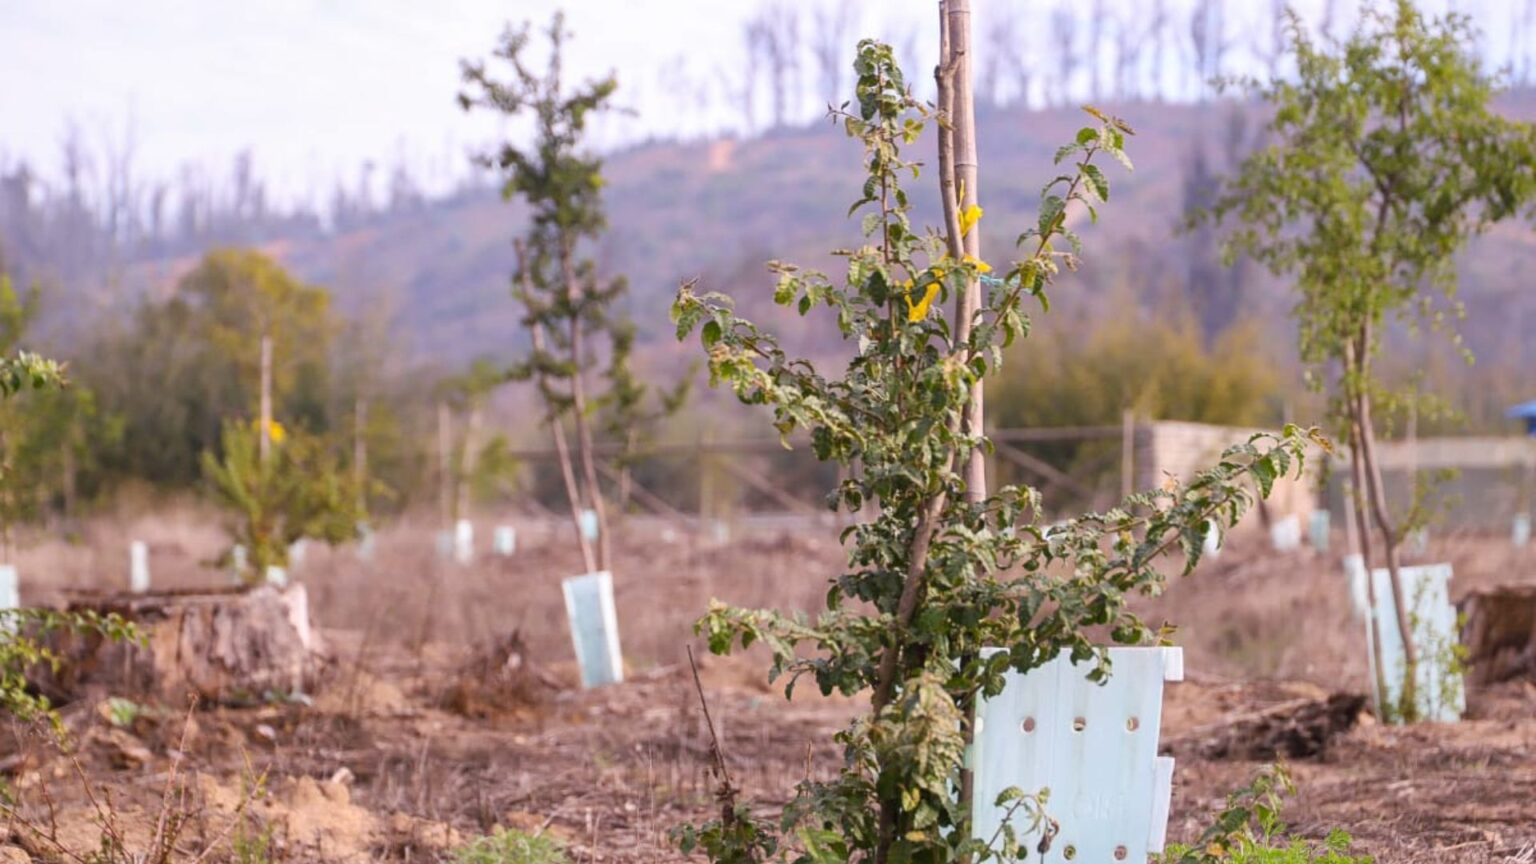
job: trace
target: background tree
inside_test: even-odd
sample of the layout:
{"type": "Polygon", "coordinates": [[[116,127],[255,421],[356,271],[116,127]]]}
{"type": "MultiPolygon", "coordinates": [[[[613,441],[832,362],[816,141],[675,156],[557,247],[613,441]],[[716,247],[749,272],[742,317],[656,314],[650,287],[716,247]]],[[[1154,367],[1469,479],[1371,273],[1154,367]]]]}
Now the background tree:
{"type": "MultiPolygon", "coordinates": [[[[98,414],[94,393],[75,383],[68,387],[41,387],[24,402],[0,401],[0,470],[8,480],[0,485],[0,543],[9,557],[12,529],[15,525],[54,515],[73,516],[82,480],[90,488],[99,483],[95,450],[112,445],[117,426],[98,414]]],[[[0,261],[0,356],[13,357],[29,347],[44,295],[39,284],[20,292],[0,261]]]]}
{"type": "MultiPolygon", "coordinates": [[[[37,693],[28,678],[28,672],[40,665],[56,665],[60,658],[47,647],[44,637],[49,630],[69,629],[118,641],[137,638],[136,630],[115,613],[103,616],[93,612],[65,613],[47,609],[0,608],[0,714],[23,722],[43,717],[52,722],[54,732],[62,736],[64,729],[46,696],[37,693]]],[[[24,350],[13,350],[0,356],[0,397],[10,409],[18,396],[59,390],[68,384],[61,364],[24,350]]],[[[5,487],[5,499],[23,499],[31,496],[20,485],[24,479],[0,465],[0,486],[5,487]]]]}
{"type": "Polygon", "coordinates": [[[1053,105],[1065,105],[1069,100],[1073,85],[1082,57],[1077,41],[1078,17],[1074,8],[1069,3],[1056,6],[1050,13],[1050,41],[1054,47],[1056,64],[1053,84],[1055,88],[1048,88],[1048,93],[1054,90],[1053,105]]]}
{"type": "Polygon", "coordinates": [[[496,80],[481,62],[464,62],[461,105],[533,120],[534,133],[531,145],[506,144],[480,161],[503,172],[503,197],[524,201],[530,211],[530,227],[517,244],[519,265],[513,279],[514,294],[525,308],[524,324],[532,334],[533,348],[526,359],[511,369],[509,377],[537,384],[556,443],[585,565],[592,570],[610,569],[608,519],[594,450],[593,415],[605,402],[628,406],[631,394],[622,390],[629,380],[627,366],[633,330],[614,307],[628,287],[622,278],[602,278],[585,251],[607,229],[602,200],[602,159],[584,147],[589,120],[611,110],[617,83],[612,76],[568,88],[562,80],[562,49],[569,35],[557,13],[546,32],[550,50],[542,76],[530,64],[531,27],[507,28],[494,55],[512,71],[509,79],[496,80]],[[620,393],[589,391],[589,370],[606,358],[609,383],[620,385],[620,393]],[[581,508],[594,510],[599,529],[595,552],[579,528],[581,508]],[[577,464],[571,462],[562,423],[569,416],[576,432],[577,464]]]}
{"type": "MultiPolygon", "coordinates": [[[[1120,424],[1128,407],[1139,417],[1254,428],[1276,428],[1283,420],[1286,382],[1278,371],[1272,344],[1256,321],[1241,322],[1207,345],[1193,314],[1172,322],[1148,316],[1123,315],[1112,318],[1068,314],[1066,318],[1017,342],[1005,354],[1004,371],[997,376],[990,412],[997,428],[1109,426],[1120,424]]],[[[1047,489],[1046,501],[1058,514],[1065,503],[1080,507],[1103,506],[1102,498],[1120,494],[1121,441],[1042,442],[1027,449],[1097,494],[1092,497],[1055,487],[1047,489]]],[[[1122,304],[1129,308],[1135,301],[1127,291],[1122,304]]],[[[1010,477],[999,464],[999,477],[1010,477]]]]}
{"type": "Polygon", "coordinates": [[[811,31],[810,42],[817,69],[818,95],[826,105],[836,104],[845,91],[843,84],[846,66],[842,56],[857,17],[857,10],[854,0],[829,0],[826,4],[816,9],[814,13],[814,26],[811,31]]]}
{"type": "Polygon", "coordinates": [[[1456,316],[1457,255],[1475,235],[1528,207],[1536,187],[1536,127],[1502,118],[1491,109],[1496,84],[1481,72],[1468,19],[1458,15],[1428,18],[1407,0],[1399,0],[1385,10],[1366,10],[1362,26],[1337,48],[1314,42],[1296,16],[1289,22],[1297,79],[1272,81],[1256,90],[1274,109],[1269,145],[1251,155],[1227,184],[1212,213],[1239,221],[1229,245],[1294,280],[1301,355],[1313,368],[1311,382],[1331,389],[1338,435],[1349,442],[1355,479],[1354,513],[1368,570],[1372,562],[1371,537],[1382,543],[1407,662],[1400,712],[1415,717],[1416,650],[1400,573],[1399,545],[1419,516],[1392,510],[1385,494],[1376,457],[1376,413],[1391,396],[1383,386],[1375,363],[1390,323],[1421,311],[1433,325],[1456,316]]]}
{"type": "Polygon", "coordinates": [[[470,518],[475,474],[484,461],[484,448],[490,443],[485,434],[485,412],[488,401],[507,379],[507,372],[487,357],[475,360],[463,373],[444,380],[440,385],[441,397],[448,408],[458,416],[460,422],[449,424],[461,431],[448,442],[449,487],[450,512],[445,514],[448,528],[457,520],[470,518]]]}
{"type": "MultiPolygon", "coordinates": [[[[360,504],[367,497],[357,488],[355,478],[325,439],[299,431],[291,432],[276,422],[266,430],[248,420],[234,419],[225,423],[218,453],[204,452],[202,462],[204,474],[219,502],[235,514],[230,532],[232,544],[246,547],[252,569],[239,575],[251,584],[264,578],[268,567],[287,567],[291,545],[302,539],[313,539],[334,545],[357,538],[358,527],[367,517],[360,504]],[[268,436],[270,449],[265,460],[261,454],[261,437],[268,436]]],[[[222,559],[227,563],[233,557],[228,550],[222,559]]]]}
{"type": "Polygon", "coordinates": [[[251,250],[225,249],[210,253],[178,283],[169,300],[145,303],[126,323],[107,328],[96,347],[79,361],[81,379],[91,384],[104,410],[122,419],[121,445],[103,457],[109,467],[123,475],[154,478],[167,485],[189,487],[199,480],[201,453],[218,450],[226,417],[251,416],[259,403],[261,339],[269,333],[273,342],[273,411],[289,427],[324,435],[334,426],[330,407],[332,347],[337,325],[326,290],[296,280],[269,257],[251,250]]]}

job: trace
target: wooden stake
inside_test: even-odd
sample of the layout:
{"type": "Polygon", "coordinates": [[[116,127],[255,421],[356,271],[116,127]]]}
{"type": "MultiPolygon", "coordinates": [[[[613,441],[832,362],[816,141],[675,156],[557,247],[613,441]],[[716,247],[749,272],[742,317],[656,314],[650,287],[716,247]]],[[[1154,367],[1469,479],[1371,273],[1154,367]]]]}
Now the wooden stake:
{"type": "MultiPolygon", "coordinates": [[[[941,4],[941,59],[939,75],[948,88],[944,99],[948,110],[950,159],[953,182],[957,189],[957,212],[962,215],[978,203],[979,195],[979,178],[974,105],[970,0],[944,0],[941,4]]],[[[956,302],[956,344],[963,344],[969,337],[973,321],[983,302],[980,279],[972,279],[956,302]]],[[[965,463],[966,501],[977,504],[986,497],[986,464],[983,452],[979,448],[968,455],[965,463]]],[[[979,380],[971,391],[965,413],[963,429],[967,435],[980,435],[984,429],[984,384],[979,380]]],[[[960,254],[981,261],[980,226],[974,224],[969,231],[952,240],[951,247],[958,246],[960,254]]]]}
{"type": "Polygon", "coordinates": [[[367,427],[368,403],[360,394],[354,401],[354,440],[353,467],[354,481],[357,487],[359,513],[367,513],[367,462],[368,456],[365,432],[367,427]]]}
{"type": "Polygon", "coordinates": [[[259,464],[264,467],[269,463],[271,449],[272,403],[272,375],[273,343],[270,334],[264,334],[260,343],[260,386],[259,421],[260,425],[259,440],[259,464]]]}
{"type": "Polygon", "coordinates": [[[440,521],[443,531],[449,531],[453,522],[453,487],[451,475],[452,458],[451,453],[451,419],[449,407],[446,402],[440,400],[437,407],[438,459],[438,472],[440,507],[440,521]]]}
{"type": "Polygon", "coordinates": [[[474,470],[483,410],[478,396],[470,395],[471,403],[456,472],[457,488],[457,505],[455,511],[455,520],[470,519],[470,499],[471,487],[470,478],[474,470]]]}
{"type": "Polygon", "coordinates": [[[1133,494],[1135,489],[1134,466],[1135,428],[1136,424],[1134,411],[1128,408],[1123,411],[1122,420],[1122,450],[1121,471],[1122,479],[1121,488],[1122,498],[1126,498],[1133,494]]]}

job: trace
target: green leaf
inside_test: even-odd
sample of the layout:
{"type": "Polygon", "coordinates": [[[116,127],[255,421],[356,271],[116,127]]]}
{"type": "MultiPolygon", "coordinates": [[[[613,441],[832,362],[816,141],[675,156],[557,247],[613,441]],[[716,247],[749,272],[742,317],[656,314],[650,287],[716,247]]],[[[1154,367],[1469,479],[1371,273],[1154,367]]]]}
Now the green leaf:
{"type": "Polygon", "coordinates": [[[1099,200],[1105,202],[1109,202],[1109,184],[1102,171],[1098,166],[1091,163],[1086,162],[1081,164],[1080,168],[1090,187],[1099,200]]]}
{"type": "Polygon", "coordinates": [[[1275,463],[1275,455],[1267,454],[1252,463],[1251,469],[1254,477],[1260,488],[1262,496],[1267,498],[1271,493],[1274,482],[1279,473],[1275,463]]]}

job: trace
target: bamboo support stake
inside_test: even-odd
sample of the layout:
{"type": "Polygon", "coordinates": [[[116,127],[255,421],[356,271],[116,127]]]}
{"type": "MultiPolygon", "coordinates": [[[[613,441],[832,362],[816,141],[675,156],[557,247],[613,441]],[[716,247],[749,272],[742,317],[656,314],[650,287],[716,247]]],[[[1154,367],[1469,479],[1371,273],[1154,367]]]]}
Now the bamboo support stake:
{"type": "Polygon", "coordinates": [[[453,487],[451,475],[451,419],[449,407],[445,401],[439,401],[437,408],[437,435],[440,523],[443,531],[450,530],[453,522],[453,487]]]}
{"type": "MultiPolygon", "coordinates": [[[[941,79],[947,79],[947,92],[950,156],[953,181],[957,189],[957,211],[962,215],[978,204],[979,178],[974,103],[970,0],[945,0],[941,5],[941,79]]],[[[959,345],[968,340],[974,319],[983,305],[980,279],[972,278],[957,303],[956,340],[959,345]]],[[[984,454],[977,448],[965,460],[966,501],[977,504],[986,497],[986,466],[984,454]]],[[[984,383],[978,380],[970,393],[962,428],[967,435],[978,436],[984,431],[984,383]]],[[[980,227],[974,225],[955,240],[961,254],[981,261],[980,227]]]]}
{"type": "Polygon", "coordinates": [[[365,434],[368,420],[368,402],[360,395],[354,400],[353,461],[353,475],[357,489],[359,513],[367,513],[367,498],[368,454],[365,434]]]}
{"type": "Polygon", "coordinates": [[[1133,410],[1128,408],[1123,411],[1122,425],[1121,493],[1123,499],[1133,495],[1135,488],[1135,480],[1134,475],[1135,459],[1134,455],[1136,427],[1135,415],[1133,410]]]}
{"type": "Polygon", "coordinates": [[[270,458],[273,411],[272,400],[272,378],[273,344],[270,334],[264,334],[260,342],[259,447],[259,462],[262,467],[267,465],[270,458]]]}

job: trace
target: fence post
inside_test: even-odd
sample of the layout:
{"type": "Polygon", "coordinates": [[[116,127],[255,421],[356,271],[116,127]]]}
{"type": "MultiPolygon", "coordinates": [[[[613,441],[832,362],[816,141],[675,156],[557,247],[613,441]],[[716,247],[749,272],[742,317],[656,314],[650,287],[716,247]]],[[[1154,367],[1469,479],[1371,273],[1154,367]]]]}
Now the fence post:
{"type": "Polygon", "coordinates": [[[1129,497],[1134,491],[1134,477],[1135,417],[1133,410],[1128,408],[1123,411],[1122,421],[1121,498],[1129,497]]]}

